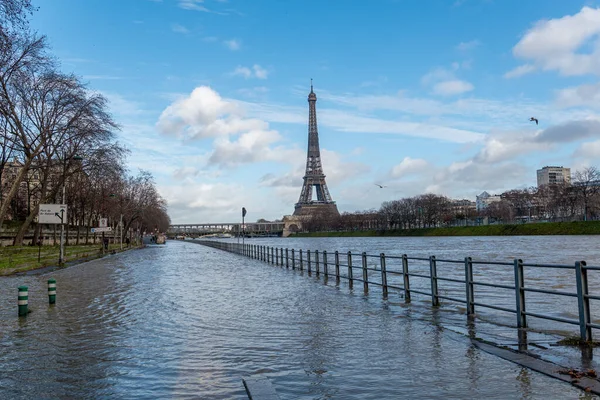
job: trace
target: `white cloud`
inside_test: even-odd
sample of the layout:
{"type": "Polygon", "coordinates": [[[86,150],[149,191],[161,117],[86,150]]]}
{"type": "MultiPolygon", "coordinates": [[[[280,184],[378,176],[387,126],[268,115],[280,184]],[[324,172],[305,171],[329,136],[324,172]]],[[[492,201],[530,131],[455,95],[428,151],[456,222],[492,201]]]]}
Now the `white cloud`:
{"type": "Polygon", "coordinates": [[[574,87],[567,88],[557,91],[556,96],[556,102],[559,107],[589,107],[595,109],[600,109],[600,83],[594,84],[586,84],[574,87]]]}
{"type": "Polygon", "coordinates": [[[241,43],[239,40],[235,39],[230,39],[232,40],[226,40],[223,42],[230,50],[235,51],[239,50],[241,47],[241,43]]]}
{"type": "Polygon", "coordinates": [[[247,79],[252,77],[253,75],[253,73],[251,69],[247,67],[238,66],[231,74],[235,76],[242,76],[247,79]]]}
{"type": "MultiPolygon", "coordinates": [[[[372,133],[383,134],[393,134],[435,139],[457,143],[480,142],[484,137],[483,133],[465,129],[459,129],[447,126],[420,122],[392,120],[358,114],[354,112],[329,109],[319,109],[319,123],[321,127],[328,127],[341,132],[352,132],[366,134],[372,133]]],[[[306,124],[306,109],[299,107],[290,107],[257,103],[243,102],[236,102],[242,105],[252,114],[260,118],[274,122],[300,124],[306,124]]]]}
{"type": "Polygon", "coordinates": [[[270,156],[271,151],[270,146],[282,139],[277,131],[271,130],[251,130],[240,135],[237,140],[232,141],[227,137],[216,138],[214,145],[214,150],[209,160],[209,164],[225,167],[234,167],[243,164],[253,163],[267,160],[270,156]]]}
{"type": "Polygon", "coordinates": [[[433,93],[439,95],[445,96],[449,96],[461,94],[473,90],[474,86],[470,83],[465,81],[459,80],[450,80],[435,84],[433,87],[433,93]]]}
{"type": "Polygon", "coordinates": [[[530,64],[526,64],[513,68],[515,69],[509,71],[504,74],[504,78],[508,79],[515,78],[519,77],[534,71],[536,70],[536,67],[530,64]]]}
{"type": "Polygon", "coordinates": [[[177,100],[163,111],[159,118],[157,125],[160,132],[182,138],[197,139],[235,134],[250,130],[265,129],[268,125],[265,121],[254,119],[245,119],[242,112],[236,104],[222,99],[218,93],[206,86],[202,86],[195,89],[188,97],[177,100]]]}
{"type": "MultiPolygon", "coordinates": [[[[514,56],[521,59],[528,60],[536,67],[546,70],[554,70],[565,76],[592,74],[600,74],[600,48],[598,39],[600,34],[600,8],[593,8],[585,6],[576,14],[554,19],[538,21],[533,28],[527,31],[521,40],[517,43],[513,49],[514,56]],[[592,44],[594,48],[590,51],[580,51],[586,44],[592,44]]],[[[530,72],[534,69],[522,67],[521,73],[530,72]]]]}
{"type": "Polygon", "coordinates": [[[264,95],[269,92],[269,88],[262,86],[257,86],[259,87],[247,88],[243,88],[238,90],[238,94],[239,93],[244,96],[253,98],[258,97],[264,95]]]}
{"type": "Polygon", "coordinates": [[[440,67],[434,69],[422,77],[421,83],[432,88],[432,93],[436,95],[445,96],[451,96],[461,94],[473,90],[474,86],[470,83],[456,78],[455,73],[460,67],[460,63],[454,63],[451,65],[452,69],[448,69],[440,67]]]}
{"type": "MultiPolygon", "coordinates": [[[[580,145],[574,153],[573,156],[575,159],[579,159],[583,158],[591,161],[595,163],[597,162],[598,158],[600,158],[600,140],[591,142],[587,142],[580,145]]],[[[585,164],[592,165],[589,162],[585,164]]]]}
{"type": "Polygon", "coordinates": [[[265,69],[256,64],[253,67],[255,77],[259,79],[267,79],[269,72],[265,69]]]}
{"type": "Polygon", "coordinates": [[[185,26],[178,24],[173,24],[171,27],[171,28],[173,32],[186,34],[189,33],[189,28],[188,30],[185,26]]]}
{"type": "Polygon", "coordinates": [[[479,46],[482,43],[478,40],[471,40],[471,41],[459,43],[456,47],[457,49],[458,50],[463,52],[471,50],[479,46]]]}
{"type": "Polygon", "coordinates": [[[179,7],[184,9],[191,10],[206,12],[211,12],[203,5],[204,1],[205,0],[179,0],[179,7]]]}
{"type": "Polygon", "coordinates": [[[247,79],[252,78],[263,79],[267,79],[269,72],[256,63],[252,68],[245,67],[241,66],[236,67],[236,69],[230,75],[237,76],[241,76],[247,79]]]}
{"type": "Polygon", "coordinates": [[[405,157],[401,162],[393,167],[390,175],[394,178],[400,178],[405,176],[423,171],[429,164],[426,160],[422,159],[414,159],[410,157],[405,157]]]}

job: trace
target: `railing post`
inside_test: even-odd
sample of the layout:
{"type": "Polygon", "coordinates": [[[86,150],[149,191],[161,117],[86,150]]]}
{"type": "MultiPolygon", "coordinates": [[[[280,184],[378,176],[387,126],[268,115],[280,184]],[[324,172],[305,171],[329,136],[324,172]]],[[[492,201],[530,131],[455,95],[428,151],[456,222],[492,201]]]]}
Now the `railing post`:
{"type": "Polygon", "coordinates": [[[328,265],[327,256],[327,252],[325,249],[323,252],[323,265],[324,273],[325,277],[328,277],[328,265]]]}
{"type": "Polygon", "coordinates": [[[517,325],[518,328],[526,328],[527,326],[525,311],[525,302],[524,279],[524,274],[523,261],[520,259],[515,259],[514,262],[515,286],[516,303],[517,325]]]}
{"type": "Polygon", "coordinates": [[[435,256],[430,256],[430,273],[431,281],[432,301],[432,305],[435,306],[440,306],[438,294],[437,277],[437,264],[435,256]]]}
{"type": "Polygon", "coordinates": [[[471,316],[475,313],[474,308],[474,291],[473,276],[472,257],[465,257],[465,274],[466,296],[466,308],[467,316],[471,316]]]}
{"type": "Polygon", "coordinates": [[[302,249],[299,249],[299,257],[300,271],[303,271],[303,253],[302,249]]]}
{"type": "Polygon", "coordinates": [[[335,266],[335,270],[336,282],[339,283],[340,279],[340,271],[339,252],[337,251],[336,250],[334,254],[335,266]]]}
{"type": "Polygon", "coordinates": [[[363,252],[361,256],[362,260],[362,268],[363,288],[365,293],[368,293],[368,283],[367,262],[367,257],[366,252],[363,252]]]}
{"type": "Polygon", "coordinates": [[[319,251],[317,250],[315,250],[315,261],[316,275],[319,276],[320,274],[320,266],[319,255],[319,251]]]}
{"type": "Polygon", "coordinates": [[[386,272],[386,265],[385,254],[381,252],[380,257],[380,263],[382,278],[382,287],[383,297],[387,299],[388,293],[387,277],[386,272]]]}
{"type": "Polygon", "coordinates": [[[285,250],[286,267],[286,269],[289,269],[289,250],[287,247],[285,250]]]}
{"type": "Polygon", "coordinates": [[[575,264],[577,289],[578,305],[579,313],[580,335],[581,341],[587,342],[592,340],[592,330],[589,325],[591,317],[590,314],[590,302],[588,296],[588,285],[586,263],[585,261],[577,261],[575,264]]]}
{"type": "Polygon", "coordinates": [[[352,289],[353,287],[353,279],[352,260],[352,254],[349,250],[347,254],[348,266],[348,272],[349,288],[352,289]]]}
{"type": "Polygon", "coordinates": [[[295,270],[295,249],[291,249],[292,265],[292,269],[295,270]]]}
{"type": "Polygon", "coordinates": [[[273,247],[271,247],[271,264],[273,264],[275,260],[275,248],[273,247]]]}
{"type": "Polygon", "coordinates": [[[279,266],[279,249],[277,248],[275,248],[275,265],[278,266],[279,266]]]}
{"type": "Polygon", "coordinates": [[[410,284],[409,274],[408,263],[408,256],[405,254],[403,254],[402,257],[403,278],[404,284],[404,291],[405,303],[411,303],[410,284]]]}
{"type": "Polygon", "coordinates": [[[307,270],[309,274],[312,272],[311,258],[311,254],[310,250],[308,250],[306,251],[307,255],[307,270]]]}

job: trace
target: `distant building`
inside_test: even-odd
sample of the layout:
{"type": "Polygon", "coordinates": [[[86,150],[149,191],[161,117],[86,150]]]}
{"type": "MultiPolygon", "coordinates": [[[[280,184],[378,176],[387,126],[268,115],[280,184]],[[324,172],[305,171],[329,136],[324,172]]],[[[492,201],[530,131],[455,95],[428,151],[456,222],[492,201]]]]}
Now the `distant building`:
{"type": "Polygon", "coordinates": [[[455,215],[460,214],[467,216],[471,214],[472,212],[476,211],[476,202],[471,201],[467,199],[463,199],[461,200],[452,200],[450,204],[451,209],[455,215]]]}
{"type": "Polygon", "coordinates": [[[476,210],[479,211],[485,210],[490,204],[496,202],[501,201],[501,196],[497,195],[490,195],[487,191],[483,191],[479,196],[476,196],[476,210]]]}
{"type": "Polygon", "coordinates": [[[537,184],[538,188],[539,188],[545,185],[550,185],[565,184],[569,185],[571,182],[571,175],[570,168],[565,168],[561,166],[546,166],[541,169],[537,170],[537,184]]]}

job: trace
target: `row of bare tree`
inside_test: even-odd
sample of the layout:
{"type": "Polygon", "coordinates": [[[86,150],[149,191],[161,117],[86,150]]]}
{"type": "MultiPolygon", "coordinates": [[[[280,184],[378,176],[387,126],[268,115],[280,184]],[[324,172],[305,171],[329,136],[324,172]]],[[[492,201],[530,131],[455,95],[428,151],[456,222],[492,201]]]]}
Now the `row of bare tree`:
{"type": "Polygon", "coordinates": [[[510,190],[501,194],[500,201],[490,203],[486,208],[478,212],[472,203],[466,200],[456,201],[441,195],[427,194],[383,202],[379,210],[358,211],[353,213],[344,213],[338,217],[323,213],[317,213],[304,220],[302,224],[304,230],[311,232],[337,230],[371,230],[404,229],[449,226],[459,226],[478,223],[484,217],[489,217],[496,222],[511,223],[531,221],[556,221],[593,220],[600,219],[600,171],[595,167],[589,167],[574,173],[572,184],[556,184],[530,188],[510,190]]]}
{"type": "MultiPolygon", "coordinates": [[[[56,59],[50,54],[45,37],[31,31],[27,22],[28,14],[34,11],[30,0],[0,0],[0,183],[0,225],[11,214],[23,222],[15,239],[15,244],[21,244],[25,234],[38,214],[39,204],[65,202],[68,206],[69,224],[79,227],[94,227],[100,217],[108,217],[114,221],[123,219],[125,228],[133,227],[145,230],[166,230],[170,222],[166,210],[166,203],[157,192],[152,176],[143,170],[136,176],[129,176],[125,166],[126,149],[116,141],[115,133],[119,128],[109,113],[106,99],[100,94],[88,88],[76,75],[61,73],[56,59]]],[[[35,238],[39,235],[40,226],[36,226],[35,238]]]]}

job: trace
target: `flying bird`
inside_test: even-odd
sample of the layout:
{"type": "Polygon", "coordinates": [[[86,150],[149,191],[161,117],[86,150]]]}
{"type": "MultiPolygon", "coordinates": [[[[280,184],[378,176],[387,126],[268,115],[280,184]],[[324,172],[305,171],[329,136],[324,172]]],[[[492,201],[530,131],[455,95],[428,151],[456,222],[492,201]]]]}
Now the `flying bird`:
{"type": "Polygon", "coordinates": [[[383,188],[388,187],[383,185],[378,184],[374,184],[377,186],[381,188],[383,188]]]}
{"type": "Polygon", "coordinates": [[[535,121],[536,125],[538,125],[538,119],[534,117],[531,117],[529,121],[535,121]]]}

